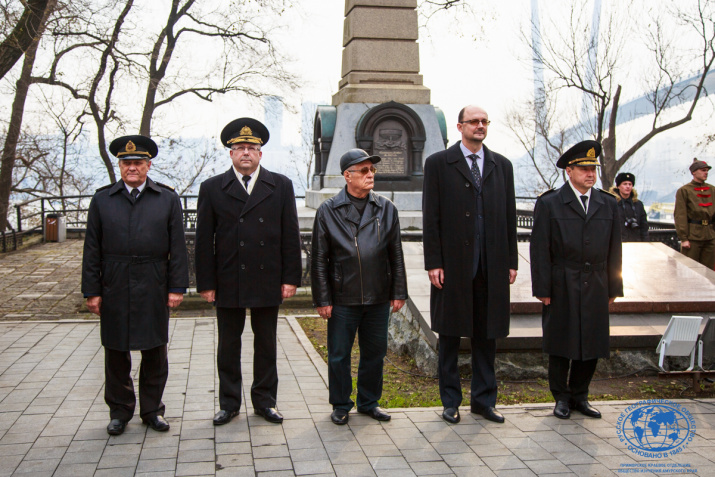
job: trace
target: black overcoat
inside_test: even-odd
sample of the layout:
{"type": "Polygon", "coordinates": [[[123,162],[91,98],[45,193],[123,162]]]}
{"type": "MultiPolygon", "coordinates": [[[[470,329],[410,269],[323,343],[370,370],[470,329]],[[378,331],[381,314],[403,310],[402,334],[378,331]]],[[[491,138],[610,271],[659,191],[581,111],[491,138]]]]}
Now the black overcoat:
{"type": "MultiPolygon", "coordinates": [[[[473,337],[472,269],[474,255],[475,219],[477,203],[474,179],[458,143],[427,158],[424,168],[423,211],[423,237],[425,269],[444,268],[443,289],[431,288],[431,327],[436,333],[452,336],[473,337]]],[[[512,165],[509,160],[484,146],[484,166],[482,176],[482,188],[486,242],[488,294],[488,313],[486,319],[486,338],[500,338],[509,335],[510,312],[509,269],[518,269],[515,196],[512,165]]]]}
{"type": "Polygon", "coordinates": [[[537,200],[530,246],[532,292],[535,297],[551,297],[551,305],[543,307],[542,317],[543,335],[543,349],[545,353],[577,360],[586,360],[609,357],[609,298],[623,296],[623,285],[621,272],[622,252],[619,217],[615,197],[593,187],[587,215],[568,182],[567,183],[559,189],[545,193],[537,200]]]}
{"type": "Polygon", "coordinates": [[[102,296],[100,321],[102,346],[121,351],[152,349],[168,342],[169,309],[167,305],[169,288],[188,288],[188,261],[180,199],[172,189],[157,184],[147,177],[146,186],[134,203],[122,180],[97,190],[90,204],[84,246],[82,274],[82,291],[85,296],[102,296]]]}
{"type": "Polygon", "coordinates": [[[289,284],[299,286],[301,281],[301,259],[300,236],[296,204],[292,182],[286,177],[261,167],[250,197],[232,169],[213,177],[200,184],[195,248],[197,291],[216,290],[216,307],[243,308],[277,306],[282,303],[281,284],[289,284]]]}

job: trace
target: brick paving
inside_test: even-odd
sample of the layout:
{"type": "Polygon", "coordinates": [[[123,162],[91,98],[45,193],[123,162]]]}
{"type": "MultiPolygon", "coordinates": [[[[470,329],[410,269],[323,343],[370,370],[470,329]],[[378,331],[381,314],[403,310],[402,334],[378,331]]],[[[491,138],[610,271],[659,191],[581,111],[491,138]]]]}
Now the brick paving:
{"type": "MultiPolygon", "coordinates": [[[[681,401],[694,416],[698,432],[683,452],[669,459],[644,459],[628,451],[616,436],[616,420],[631,402],[606,402],[598,405],[604,416],[600,421],[576,415],[566,422],[551,416],[552,405],[501,406],[507,420],[503,425],[491,423],[462,409],[462,423],[450,426],[441,420],[439,408],[392,409],[392,422],[380,423],[353,412],[347,426],[335,426],[330,422],[327,386],[327,368],[293,317],[280,317],[278,330],[279,408],[286,418],[282,425],[271,424],[244,409],[230,424],[215,428],[210,420],[218,408],[215,351],[217,340],[215,322],[212,318],[183,318],[171,320],[169,349],[170,373],[164,397],[170,432],[161,434],[145,427],[136,415],[122,436],[107,436],[108,411],[103,399],[103,355],[97,322],[0,322],[0,475],[113,476],[261,475],[412,476],[441,475],[476,476],[591,475],[595,476],[622,475],[623,469],[642,470],[639,475],[673,475],[665,465],[690,464],[691,468],[668,468],[695,471],[698,475],[715,476],[715,400],[681,401]],[[662,472],[648,472],[655,463],[662,472]]],[[[248,328],[244,334],[244,398],[250,396],[252,336],[248,328]]],[[[139,354],[134,354],[135,379],[139,354]]]]}

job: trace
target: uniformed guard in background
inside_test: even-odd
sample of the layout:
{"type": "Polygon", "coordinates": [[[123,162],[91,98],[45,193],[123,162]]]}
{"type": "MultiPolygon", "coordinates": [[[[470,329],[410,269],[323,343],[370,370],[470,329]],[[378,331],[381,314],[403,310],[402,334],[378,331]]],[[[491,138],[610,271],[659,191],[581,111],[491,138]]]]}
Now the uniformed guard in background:
{"type": "Polygon", "coordinates": [[[554,416],[564,419],[570,418],[570,408],[597,419],[602,415],[588,403],[588,389],[599,358],[609,358],[609,304],[624,293],[621,273],[622,261],[622,248],[616,199],[610,194],[594,187],[601,146],[598,142],[589,140],[578,143],[561,156],[556,166],[566,170],[570,180],[558,190],[551,190],[541,195],[536,202],[530,248],[533,295],[542,302],[543,351],[549,355],[549,385],[556,402],[554,416]]]}
{"type": "Polygon", "coordinates": [[[708,173],[711,168],[706,162],[694,159],[689,169],[693,178],[691,182],[681,187],[676,193],[674,216],[677,236],[681,243],[681,253],[711,269],[715,268],[715,231],[713,227],[713,220],[715,213],[715,207],[713,197],[713,186],[705,182],[708,177],[708,173]]]}
{"type": "Polygon", "coordinates": [[[241,337],[245,324],[247,307],[251,309],[251,325],[254,335],[253,376],[251,399],[255,412],[270,422],[281,424],[283,417],[276,407],[278,381],[276,338],[278,309],[283,300],[294,295],[301,280],[300,236],[296,204],[292,182],[285,176],[268,170],[259,164],[262,156],[261,147],[269,141],[269,132],[263,124],[253,118],[240,118],[229,123],[221,132],[221,141],[230,151],[232,166],[225,172],[202,182],[198,197],[198,212],[195,245],[197,290],[207,301],[216,304],[218,331],[217,363],[219,380],[219,410],[213,418],[213,425],[224,425],[239,413],[243,392],[241,365],[241,337]]]}
{"type": "Polygon", "coordinates": [[[649,242],[649,237],[647,215],[642,201],[638,200],[637,193],[634,187],[635,183],[635,175],[629,172],[621,172],[616,176],[615,181],[616,185],[609,190],[617,198],[620,221],[622,242],[649,242]]]}
{"type": "Polygon", "coordinates": [[[153,140],[143,136],[126,136],[115,139],[110,145],[110,152],[118,158],[121,180],[97,190],[89,206],[82,269],[82,289],[90,312],[100,315],[101,338],[105,351],[105,400],[110,409],[110,421],[106,431],[111,435],[121,434],[134,414],[136,400],[131,374],[131,350],[141,350],[142,356],[139,377],[140,416],[143,422],[158,431],[168,431],[169,425],[163,416],[165,409],[162,397],[168,374],[167,342],[168,338],[169,309],[180,304],[188,286],[188,262],[180,200],[173,188],[153,181],[147,175],[158,149],[153,140]]]}

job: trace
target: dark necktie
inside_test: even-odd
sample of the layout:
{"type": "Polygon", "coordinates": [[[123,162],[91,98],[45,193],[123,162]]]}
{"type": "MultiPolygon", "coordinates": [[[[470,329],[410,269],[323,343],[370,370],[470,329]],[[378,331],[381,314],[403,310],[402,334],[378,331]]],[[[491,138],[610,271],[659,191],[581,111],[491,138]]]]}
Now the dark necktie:
{"type": "Polygon", "coordinates": [[[245,187],[248,193],[248,185],[251,179],[251,176],[249,175],[243,175],[242,179],[245,185],[245,187]]]}
{"type": "Polygon", "coordinates": [[[137,188],[133,188],[130,193],[132,198],[133,202],[135,202],[139,194],[139,190],[137,188]]]}
{"type": "Polygon", "coordinates": [[[580,198],[583,204],[585,210],[587,213],[587,206],[588,196],[586,195],[581,195],[580,198]]]}
{"type": "Polygon", "coordinates": [[[477,154],[472,154],[466,157],[470,158],[472,160],[472,164],[471,171],[474,178],[477,189],[477,191],[481,191],[481,182],[482,178],[481,175],[480,170],[477,163],[477,154]]]}

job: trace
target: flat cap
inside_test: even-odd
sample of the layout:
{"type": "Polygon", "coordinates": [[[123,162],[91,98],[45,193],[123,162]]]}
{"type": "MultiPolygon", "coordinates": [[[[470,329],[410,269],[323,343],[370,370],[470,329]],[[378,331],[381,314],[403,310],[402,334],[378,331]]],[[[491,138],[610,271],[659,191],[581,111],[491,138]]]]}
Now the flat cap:
{"type": "Polygon", "coordinates": [[[129,135],[120,137],[113,140],[109,147],[110,152],[119,159],[144,159],[149,160],[155,157],[158,153],[158,148],[155,142],[150,138],[140,135],[129,135]]]}
{"type": "Polygon", "coordinates": [[[340,160],[341,172],[345,172],[350,166],[357,164],[366,160],[370,160],[374,165],[382,160],[378,155],[370,155],[362,149],[356,148],[355,149],[351,149],[344,153],[340,160]]]}
{"type": "Polygon", "coordinates": [[[232,121],[225,126],[221,133],[221,141],[225,146],[230,148],[232,144],[241,143],[250,143],[263,145],[268,142],[270,135],[268,130],[265,125],[256,119],[243,117],[232,121]]]}
{"type": "Polygon", "coordinates": [[[601,152],[601,146],[597,141],[591,140],[585,140],[573,146],[562,155],[557,162],[557,167],[563,169],[567,167],[582,166],[601,166],[597,159],[601,152]]]}

